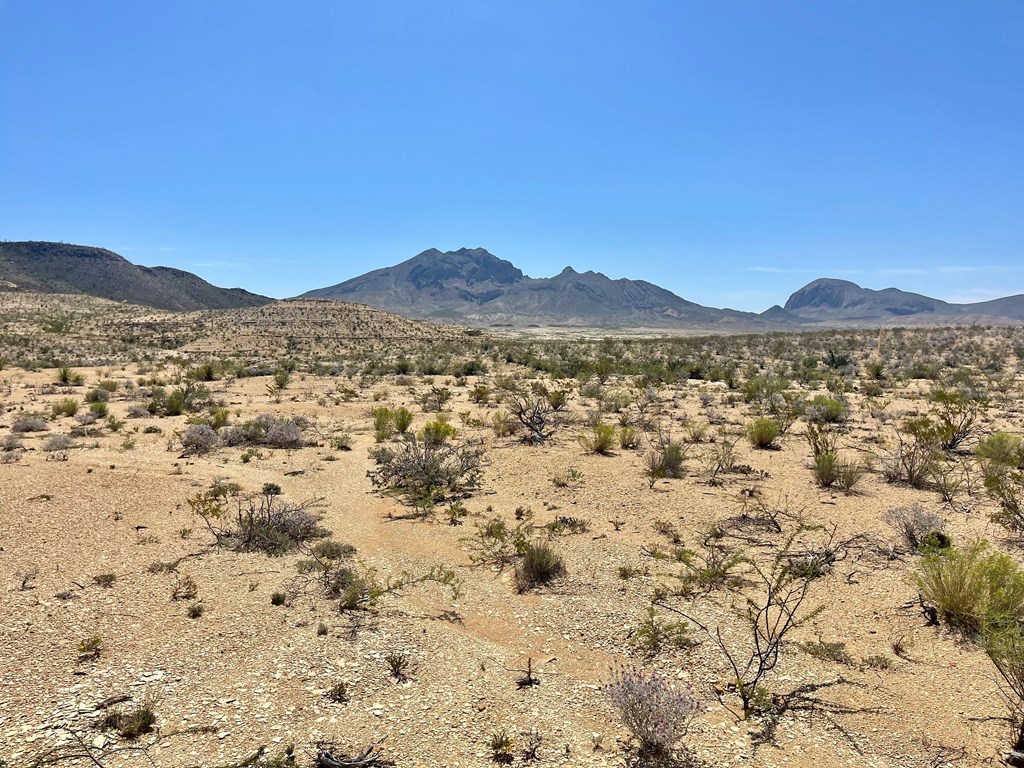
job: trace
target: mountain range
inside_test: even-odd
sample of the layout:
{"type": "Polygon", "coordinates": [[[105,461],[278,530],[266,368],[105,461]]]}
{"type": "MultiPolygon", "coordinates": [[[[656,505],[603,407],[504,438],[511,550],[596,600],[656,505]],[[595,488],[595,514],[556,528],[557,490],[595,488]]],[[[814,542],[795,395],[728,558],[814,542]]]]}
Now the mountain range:
{"type": "MultiPolygon", "coordinates": [[[[334,299],[363,304],[409,317],[481,327],[567,326],[571,327],[704,330],[711,332],[777,330],[867,325],[1007,324],[1024,322],[1024,294],[971,304],[956,304],[894,288],[879,290],[865,289],[850,281],[827,278],[817,279],[793,293],[783,306],[775,305],[760,314],[702,306],[645,280],[613,279],[594,271],[577,272],[569,266],[551,278],[531,278],[511,263],[479,247],[443,252],[432,248],[396,265],[371,271],[338,284],[305,292],[300,298],[334,299]]],[[[173,311],[251,307],[270,303],[275,300],[236,288],[219,288],[188,272],[172,268],[137,266],[108,249],[49,242],[0,242],[0,290],[90,295],[173,311]]]]}
{"type": "Polygon", "coordinates": [[[415,317],[488,326],[562,325],[588,327],[686,328],[732,330],[781,330],[820,325],[980,323],[1024,321],[1024,294],[975,304],[954,304],[893,288],[878,291],[863,288],[850,281],[823,278],[812,282],[792,294],[784,306],[775,305],[761,314],[702,306],[646,281],[610,278],[598,272],[577,272],[569,266],[552,278],[530,278],[512,264],[478,248],[444,252],[432,248],[394,266],[375,270],[338,284],[304,293],[303,297],[347,300],[415,317]]]}
{"type": "Polygon", "coordinates": [[[65,294],[84,294],[172,311],[188,311],[204,309],[223,309],[256,306],[269,303],[272,299],[237,288],[219,288],[191,273],[168,267],[149,267],[139,266],[106,249],[61,243],[28,241],[24,242],[0,242],[0,291],[17,290],[65,294]]]}

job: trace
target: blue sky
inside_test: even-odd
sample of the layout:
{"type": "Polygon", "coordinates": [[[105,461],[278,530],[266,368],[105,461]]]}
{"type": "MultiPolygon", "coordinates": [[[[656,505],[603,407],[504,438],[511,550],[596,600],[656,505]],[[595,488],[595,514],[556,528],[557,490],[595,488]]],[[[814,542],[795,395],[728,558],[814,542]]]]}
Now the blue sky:
{"type": "Polygon", "coordinates": [[[846,277],[874,289],[893,285],[953,300],[977,300],[1024,291],[1024,6],[1020,0],[731,1],[467,0],[333,2],[232,0],[0,0],[0,239],[60,240],[107,247],[138,263],[186,268],[212,281],[283,298],[403,260],[429,247],[483,246],[538,278],[571,266],[655,282],[703,304],[761,311],[817,276],[846,277]]]}

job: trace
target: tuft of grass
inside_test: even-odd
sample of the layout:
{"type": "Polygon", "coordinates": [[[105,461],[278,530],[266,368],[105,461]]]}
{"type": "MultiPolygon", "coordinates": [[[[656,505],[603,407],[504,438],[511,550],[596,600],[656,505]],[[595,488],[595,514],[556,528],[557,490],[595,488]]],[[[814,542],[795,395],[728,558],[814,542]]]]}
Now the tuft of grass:
{"type": "Polygon", "coordinates": [[[994,631],[1002,627],[1010,626],[1024,619],[1024,572],[1009,555],[990,550],[987,541],[977,541],[962,549],[952,547],[931,552],[923,557],[916,576],[916,581],[922,600],[933,607],[941,619],[950,627],[971,634],[994,631]]]}
{"type": "Polygon", "coordinates": [[[521,593],[539,585],[547,584],[565,572],[564,560],[546,541],[527,542],[524,548],[521,559],[516,566],[516,579],[517,589],[521,593]]]}
{"type": "Polygon", "coordinates": [[[760,449],[768,449],[774,447],[776,441],[781,431],[778,422],[771,418],[765,417],[760,417],[750,422],[746,428],[746,436],[751,445],[755,448],[760,449]]]}

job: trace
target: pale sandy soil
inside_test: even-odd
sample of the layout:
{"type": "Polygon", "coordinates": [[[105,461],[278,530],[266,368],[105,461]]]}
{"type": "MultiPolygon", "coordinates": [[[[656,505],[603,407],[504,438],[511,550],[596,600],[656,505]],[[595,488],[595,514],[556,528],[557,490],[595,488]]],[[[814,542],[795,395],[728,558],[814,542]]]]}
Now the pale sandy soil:
{"type": "MultiPolygon", "coordinates": [[[[261,746],[295,744],[307,755],[318,740],[338,741],[353,752],[378,738],[395,766],[480,766],[492,764],[487,742],[494,731],[542,734],[539,765],[621,766],[628,738],[601,689],[613,665],[635,662],[692,685],[706,702],[685,743],[706,766],[884,766],[888,768],[988,765],[1005,747],[1004,711],[992,665],[979,647],[928,625],[916,604],[912,554],[889,562],[872,545],[856,551],[813,585],[808,606],[825,609],[792,640],[843,641],[854,660],[884,655],[891,670],[812,659],[791,641],[767,684],[778,695],[817,685],[817,705],[782,716],[773,731],[763,717],[740,723],[717,700],[728,673],[716,646],[692,629],[697,646],[644,658],[629,640],[657,584],[670,583],[679,566],[645,556],[660,520],[674,524],[687,547],[698,548],[704,531],[741,511],[751,490],[767,504],[802,513],[807,522],[836,527],[839,538],[871,533],[875,541],[897,541],[882,517],[888,508],[918,502],[944,514],[955,542],[985,537],[1014,552],[1001,530],[987,520],[992,504],[981,493],[944,507],[936,493],[887,484],[876,470],[850,495],[818,489],[805,463],[809,455],[799,422],[776,451],[755,451],[743,440],[736,449],[755,474],[729,474],[721,486],[709,486],[698,445],[687,460],[688,476],[647,487],[642,450],[588,456],[576,440],[583,423],[564,425],[549,446],[529,447],[480,427],[462,428],[459,411],[486,418],[495,408],[469,404],[466,388],[450,384],[457,397],[447,407],[461,439],[482,439],[488,448],[483,487],[465,502],[471,515],[462,524],[392,519],[409,511],[399,500],[374,493],[367,476],[373,444],[372,407],[406,405],[415,413],[414,430],[427,421],[408,386],[296,375],[279,404],[266,393],[267,377],[211,382],[212,395],[228,404],[234,424],[263,413],[308,417],[327,435],[349,431],[353,450],[336,452],[310,429],[305,437],[319,444],[292,451],[266,449],[246,464],[241,446],[185,458],[173,434],[185,428],[185,417],[126,419],[133,395],[123,388],[111,397],[110,412],[125,422],[122,431],[77,438],[65,461],[51,461],[41,447],[48,434],[70,432],[72,418],[51,420],[48,432],[26,434],[20,460],[0,465],[0,558],[4,618],[0,625],[0,757],[18,767],[78,734],[89,744],[103,744],[103,765],[218,766],[240,761],[261,746]],[[365,612],[343,613],[314,589],[294,590],[298,554],[277,558],[219,550],[185,500],[209,487],[214,478],[227,478],[252,492],[274,481],[292,501],[323,497],[323,522],[337,540],[357,546],[356,560],[386,576],[452,565],[463,580],[458,598],[438,586],[413,587],[365,612]],[[466,541],[477,523],[496,515],[509,521],[525,505],[540,526],[563,514],[585,519],[590,531],[552,538],[566,562],[566,575],[550,586],[517,595],[510,572],[472,565],[466,541]],[[158,733],[140,738],[148,753],[120,751],[125,741],[96,727],[96,703],[118,694],[156,697],[158,733]],[[191,620],[187,601],[170,600],[175,582],[186,575],[195,580],[205,615],[191,620]],[[417,664],[409,682],[395,683],[382,658],[391,651],[407,651],[417,664]],[[105,648],[96,661],[78,662],[78,643],[98,634],[105,648]],[[542,684],[521,690],[514,683],[531,658],[542,684]],[[583,475],[576,487],[558,488],[550,479],[573,466],[583,475]],[[358,390],[352,402],[317,402],[341,384],[358,390]],[[334,704],[323,693],[340,680],[350,686],[350,702],[334,704]],[[150,573],[150,564],[186,556],[174,573],[150,573]],[[290,605],[272,606],[270,595],[292,588],[290,605]],[[109,589],[93,584],[94,575],[117,574],[109,589]],[[890,645],[903,637],[908,657],[898,659],[890,645]],[[647,571],[620,579],[620,565],[647,571]],[[173,734],[196,726],[212,726],[212,732],[173,734]],[[19,575],[38,569],[22,590],[19,575]]],[[[85,388],[54,387],[55,370],[2,371],[11,391],[2,398],[1,439],[18,416],[85,393],[85,388]]],[[[686,381],[660,391],[665,423],[706,419],[697,394],[711,390],[728,428],[739,428],[752,417],[748,405],[727,403],[722,385],[686,381]]],[[[674,602],[741,643],[743,626],[731,611],[743,593],[718,590],[703,598],[674,602]]],[[[852,428],[843,448],[884,453],[888,433],[853,394],[852,428]]],[[[992,407],[986,427],[1022,431],[1019,405],[1008,411],[992,407]]],[[[134,381],[135,366],[82,370],[89,386],[101,378],[134,381]]],[[[922,407],[916,385],[888,403],[891,412],[922,407]]],[[[572,410],[581,417],[587,407],[574,396],[572,410]]]]}

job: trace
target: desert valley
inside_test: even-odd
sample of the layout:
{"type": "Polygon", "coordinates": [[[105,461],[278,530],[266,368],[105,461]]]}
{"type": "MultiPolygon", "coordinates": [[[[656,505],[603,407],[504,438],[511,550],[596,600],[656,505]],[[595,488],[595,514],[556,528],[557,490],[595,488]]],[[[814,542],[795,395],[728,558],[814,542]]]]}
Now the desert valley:
{"type": "Polygon", "coordinates": [[[0,766],[241,766],[724,765],[917,768],[1018,762],[1024,710],[1024,572],[1020,549],[1024,526],[1024,337],[1018,296],[975,307],[821,279],[762,315],[701,307],[650,284],[570,271],[538,281],[481,249],[425,253],[394,268],[286,302],[215,287],[187,273],[137,267],[106,251],[55,244],[0,244],[0,559],[5,599],[0,668],[0,766]]]}

